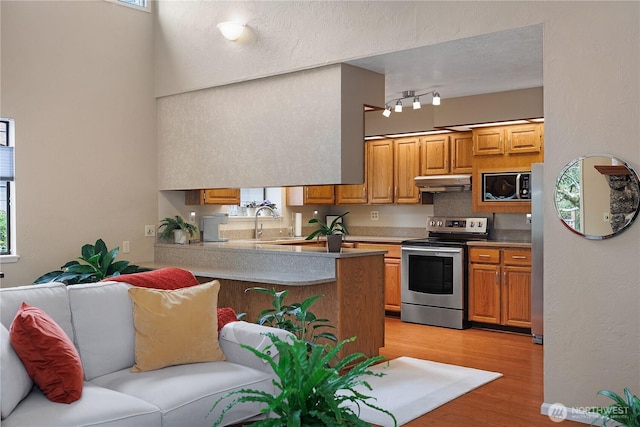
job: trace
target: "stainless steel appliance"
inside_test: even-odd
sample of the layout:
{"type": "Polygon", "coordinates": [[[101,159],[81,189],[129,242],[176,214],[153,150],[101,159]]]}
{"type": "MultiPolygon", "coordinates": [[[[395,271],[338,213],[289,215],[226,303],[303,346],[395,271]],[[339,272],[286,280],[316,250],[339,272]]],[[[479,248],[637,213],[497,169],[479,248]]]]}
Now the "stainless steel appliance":
{"type": "Polygon", "coordinates": [[[431,193],[442,192],[450,192],[471,191],[471,174],[458,174],[456,175],[443,175],[421,176],[414,177],[414,184],[419,188],[421,192],[427,192],[431,193]]]}
{"type": "Polygon", "coordinates": [[[466,293],[467,285],[467,240],[486,240],[488,236],[488,218],[453,218],[431,217],[426,220],[429,238],[403,241],[401,247],[401,320],[406,322],[462,329],[468,326],[466,293]]]}
{"type": "Polygon", "coordinates": [[[532,326],[531,330],[533,343],[543,344],[543,272],[544,268],[543,257],[543,163],[534,163],[532,166],[531,187],[532,185],[531,228],[532,258],[532,301],[531,305],[532,321],[532,326]]]}
{"type": "Polygon", "coordinates": [[[482,202],[502,202],[530,200],[531,196],[530,182],[531,176],[530,170],[523,172],[485,172],[481,173],[482,179],[482,202]]]}

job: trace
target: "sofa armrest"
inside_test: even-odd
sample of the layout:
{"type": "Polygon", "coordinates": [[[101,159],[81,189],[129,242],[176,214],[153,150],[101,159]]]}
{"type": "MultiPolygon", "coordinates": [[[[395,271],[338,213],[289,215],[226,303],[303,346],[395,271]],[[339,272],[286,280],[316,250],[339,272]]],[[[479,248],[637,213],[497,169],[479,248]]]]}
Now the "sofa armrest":
{"type": "Polygon", "coordinates": [[[243,321],[235,321],[225,325],[220,332],[219,338],[219,342],[227,361],[251,367],[269,373],[273,373],[269,364],[258,357],[249,350],[240,345],[248,345],[260,351],[264,351],[267,347],[271,347],[269,350],[277,364],[278,358],[277,350],[266,333],[273,333],[283,340],[290,336],[294,336],[289,332],[281,329],[263,326],[256,324],[243,321]]]}

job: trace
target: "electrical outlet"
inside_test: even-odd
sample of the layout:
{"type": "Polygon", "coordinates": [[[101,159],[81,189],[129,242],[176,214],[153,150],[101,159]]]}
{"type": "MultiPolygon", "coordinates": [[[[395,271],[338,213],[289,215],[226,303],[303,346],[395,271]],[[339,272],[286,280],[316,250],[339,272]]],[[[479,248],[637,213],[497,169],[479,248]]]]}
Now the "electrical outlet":
{"type": "Polygon", "coordinates": [[[155,226],[153,225],[145,225],[145,229],[144,236],[147,237],[154,237],[156,234],[155,226]]]}
{"type": "Polygon", "coordinates": [[[122,247],[123,253],[130,253],[130,241],[123,241],[122,247]]]}
{"type": "Polygon", "coordinates": [[[603,221],[606,222],[610,222],[610,214],[609,212],[605,212],[604,214],[603,212],[603,221]]]}
{"type": "Polygon", "coordinates": [[[370,219],[373,221],[375,221],[379,220],[379,211],[371,211],[370,215],[370,219]]]}

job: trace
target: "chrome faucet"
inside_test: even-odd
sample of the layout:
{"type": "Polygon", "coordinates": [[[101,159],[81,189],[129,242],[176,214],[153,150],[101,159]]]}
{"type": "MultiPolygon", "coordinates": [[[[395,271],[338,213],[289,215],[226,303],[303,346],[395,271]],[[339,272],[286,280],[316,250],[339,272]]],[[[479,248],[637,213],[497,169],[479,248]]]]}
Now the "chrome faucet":
{"type": "Polygon", "coordinates": [[[265,209],[271,212],[271,214],[274,219],[278,217],[275,211],[271,207],[267,206],[261,206],[256,210],[255,217],[255,222],[254,226],[255,232],[255,238],[258,239],[261,237],[262,233],[262,224],[261,223],[261,228],[259,231],[258,228],[258,217],[260,212],[265,209]]]}

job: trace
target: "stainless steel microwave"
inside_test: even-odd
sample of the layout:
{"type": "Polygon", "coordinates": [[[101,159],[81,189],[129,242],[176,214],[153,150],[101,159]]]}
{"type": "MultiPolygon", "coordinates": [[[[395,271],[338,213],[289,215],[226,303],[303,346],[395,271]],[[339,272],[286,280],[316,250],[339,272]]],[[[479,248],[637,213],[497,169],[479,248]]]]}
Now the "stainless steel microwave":
{"type": "Polygon", "coordinates": [[[531,190],[530,185],[531,173],[528,171],[524,172],[492,172],[482,173],[482,202],[488,202],[530,201],[531,196],[531,190]]]}

